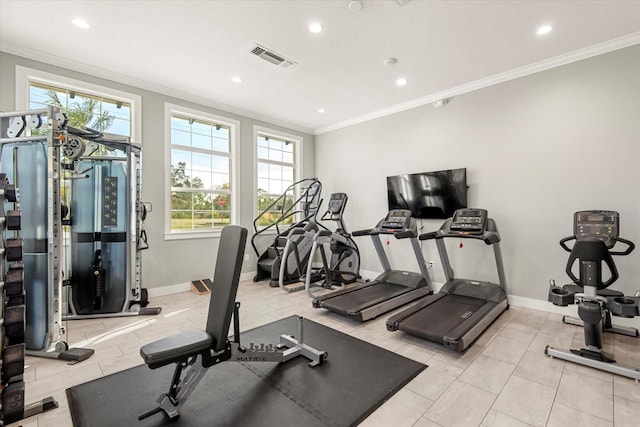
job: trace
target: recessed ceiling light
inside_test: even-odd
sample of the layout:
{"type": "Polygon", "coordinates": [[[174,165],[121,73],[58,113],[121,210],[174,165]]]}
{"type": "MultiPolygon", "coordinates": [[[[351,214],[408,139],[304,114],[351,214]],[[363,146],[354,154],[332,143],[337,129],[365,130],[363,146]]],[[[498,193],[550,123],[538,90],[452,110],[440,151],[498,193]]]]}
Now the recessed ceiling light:
{"type": "Polygon", "coordinates": [[[398,60],[396,59],[398,58],[390,57],[388,58],[386,58],[383,62],[384,65],[388,65],[387,66],[396,64],[398,60]]]}
{"type": "Polygon", "coordinates": [[[396,85],[399,86],[405,86],[407,83],[407,79],[405,78],[398,78],[396,81],[396,85]]]}
{"type": "Polygon", "coordinates": [[[543,35],[548,33],[552,31],[553,29],[554,28],[550,25],[546,24],[539,27],[536,32],[538,36],[539,35],[543,35]]]}
{"type": "Polygon", "coordinates": [[[85,29],[89,29],[90,27],[90,26],[84,19],[80,18],[77,18],[72,21],[74,25],[80,28],[85,29]]]}
{"type": "Polygon", "coordinates": [[[327,111],[323,108],[319,108],[318,111],[318,113],[324,113],[327,111]]]}
{"type": "Polygon", "coordinates": [[[237,83],[242,83],[243,80],[242,79],[240,76],[233,76],[231,79],[232,82],[237,83]]]}
{"type": "Polygon", "coordinates": [[[348,7],[351,11],[356,12],[362,9],[363,4],[362,1],[356,0],[354,0],[349,2],[348,7]]]}
{"type": "Polygon", "coordinates": [[[320,33],[323,29],[322,25],[320,23],[314,22],[315,23],[311,23],[309,27],[309,31],[313,33],[320,33]]]}

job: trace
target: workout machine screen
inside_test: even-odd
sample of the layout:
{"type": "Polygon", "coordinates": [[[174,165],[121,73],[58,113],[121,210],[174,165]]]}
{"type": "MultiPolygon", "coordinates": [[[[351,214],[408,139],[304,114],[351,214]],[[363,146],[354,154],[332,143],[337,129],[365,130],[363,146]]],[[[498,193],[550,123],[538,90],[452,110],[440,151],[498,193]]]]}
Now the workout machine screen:
{"type": "Polygon", "coordinates": [[[398,209],[405,209],[410,210],[414,218],[435,219],[445,219],[451,217],[457,209],[467,208],[466,168],[455,169],[393,176],[387,177],[388,203],[389,210],[398,209]]]}

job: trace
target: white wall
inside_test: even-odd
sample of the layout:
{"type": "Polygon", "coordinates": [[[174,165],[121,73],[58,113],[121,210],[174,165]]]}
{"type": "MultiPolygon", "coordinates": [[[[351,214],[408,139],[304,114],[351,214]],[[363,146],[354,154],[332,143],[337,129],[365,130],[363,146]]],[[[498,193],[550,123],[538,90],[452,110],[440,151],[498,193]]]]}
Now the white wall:
{"type": "MultiPolygon", "coordinates": [[[[316,136],[316,173],[322,181],[326,194],[344,190],[350,198],[344,218],[350,230],[372,227],[387,211],[385,176],[453,168],[467,167],[470,206],[486,208],[497,223],[503,239],[502,248],[510,295],[546,300],[548,279],[555,278],[559,284],[569,282],[564,270],[568,254],[558,246],[559,239],[572,234],[573,211],[588,209],[608,209],[620,211],[621,219],[621,236],[638,243],[639,249],[629,256],[615,258],[621,278],[613,287],[631,294],[640,289],[640,45],[617,51],[483,89],[454,98],[445,108],[436,109],[428,105],[316,136]]],[[[459,277],[497,280],[491,250],[481,243],[466,240],[461,250],[454,241],[449,244],[453,267],[459,277]]],[[[418,271],[409,244],[391,239],[389,250],[392,266],[418,271]]],[[[369,238],[359,238],[358,243],[363,254],[362,269],[381,271],[369,238]]],[[[424,258],[436,261],[434,280],[444,281],[435,244],[423,241],[424,258]]],[[[422,220],[423,232],[437,229],[442,221],[422,220]]]]}
{"type": "MultiPolygon", "coordinates": [[[[167,102],[238,120],[240,124],[238,153],[240,157],[239,169],[240,201],[240,224],[248,228],[252,234],[254,181],[253,126],[258,125],[298,136],[303,139],[303,175],[314,176],[314,136],[260,121],[146,90],[20,57],[0,52],[0,111],[15,111],[15,67],[19,65],[142,96],[142,182],[142,199],[153,204],[153,210],[145,222],[150,248],[143,252],[142,283],[144,287],[153,288],[185,283],[194,280],[212,276],[219,238],[210,238],[164,241],[165,182],[164,133],[164,103],[167,102]]],[[[243,272],[247,273],[255,270],[256,257],[248,241],[246,253],[250,255],[250,260],[244,262],[243,272]]]]}

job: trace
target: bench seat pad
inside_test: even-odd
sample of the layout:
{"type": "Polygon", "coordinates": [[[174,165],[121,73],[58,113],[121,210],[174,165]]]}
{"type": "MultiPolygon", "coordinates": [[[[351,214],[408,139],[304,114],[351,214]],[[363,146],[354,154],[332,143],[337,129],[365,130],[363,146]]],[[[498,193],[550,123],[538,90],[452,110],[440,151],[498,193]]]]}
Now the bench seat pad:
{"type": "Polygon", "coordinates": [[[182,360],[190,356],[205,352],[212,347],[213,341],[212,337],[205,331],[193,329],[185,332],[179,333],[145,345],[140,350],[140,354],[147,365],[152,369],[158,368],[162,366],[182,360]]]}

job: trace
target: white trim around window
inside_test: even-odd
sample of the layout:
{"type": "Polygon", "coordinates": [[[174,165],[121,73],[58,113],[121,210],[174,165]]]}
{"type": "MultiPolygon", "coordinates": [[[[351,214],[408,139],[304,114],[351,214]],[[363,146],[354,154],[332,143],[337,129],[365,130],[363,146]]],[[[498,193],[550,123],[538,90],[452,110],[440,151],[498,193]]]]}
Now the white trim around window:
{"type": "Polygon", "coordinates": [[[131,105],[131,141],[142,145],[142,98],[138,95],[62,76],[38,70],[16,65],[15,78],[16,111],[29,110],[29,86],[33,82],[61,88],[99,97],[107,98],[116,101],[121,101],[131,105]]]}
{"type": "Polygon", "coordinates": [[[258,187],[258,156],[257,143],[259,134],[279,139],[285,139],[291,141],[295,144],[294,156],[294,182],[298,181],[304,177],[303,170],[303,137],[260,126],[254,125],[253,128],[253,137],[252,141],[253,151],[253,178],[252,201],[252,216],[254,219],[258,211],[258,199],[257,195],[258,187]]]}
{"type": "Polygon", "coordinates": [[[171,231],[171,149],[172,145],[171,136],[171,115],[178,115],[222,125],[229,128],[229,153],[231,160],[230,180],[231,198],[231,224],[237,224],[239,216],[239,202],[240,194],[238,174],[239,163],[238,144],[240,136],[240,121],[173,104],[165,103],[164,114],[165,163],[165,178],[164,182],[165,190],[165,227],[164,240],[171,240],[219,237],[221,229],[205,230],[171,231]]]}

